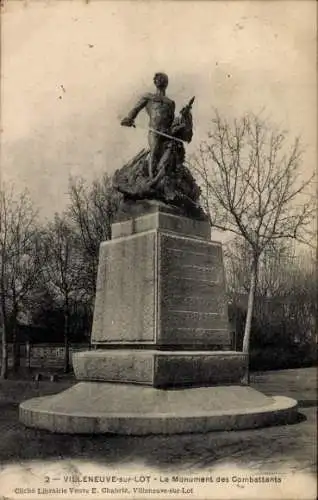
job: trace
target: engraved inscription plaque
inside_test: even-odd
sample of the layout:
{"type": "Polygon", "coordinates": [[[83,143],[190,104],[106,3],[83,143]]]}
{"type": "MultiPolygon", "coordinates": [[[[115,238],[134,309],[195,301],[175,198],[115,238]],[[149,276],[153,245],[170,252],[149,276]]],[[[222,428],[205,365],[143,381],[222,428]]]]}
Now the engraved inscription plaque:
{"type": "Polygon", "coordinates": [[[160,242],[159,291],[159,323],[158,339],[159,343],[175,345],[183,343],[194,345],[228,345],[230,341],[229,334],[225,288],[225,280],[221,245],[208,241],[200,241],[177,235],[159,233],[160,242]]]}

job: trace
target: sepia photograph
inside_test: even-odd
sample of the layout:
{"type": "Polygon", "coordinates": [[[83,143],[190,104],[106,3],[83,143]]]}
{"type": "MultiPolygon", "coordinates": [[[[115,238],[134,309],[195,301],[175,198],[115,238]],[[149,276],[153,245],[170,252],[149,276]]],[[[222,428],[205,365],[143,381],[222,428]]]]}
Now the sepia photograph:
{"type": "Polygon", "coordinates": [[[1,0],[0,175],[0,500],[154,500],[314,500],[317,496],[317,150],[317,2],[311,0],[1,0]]]}

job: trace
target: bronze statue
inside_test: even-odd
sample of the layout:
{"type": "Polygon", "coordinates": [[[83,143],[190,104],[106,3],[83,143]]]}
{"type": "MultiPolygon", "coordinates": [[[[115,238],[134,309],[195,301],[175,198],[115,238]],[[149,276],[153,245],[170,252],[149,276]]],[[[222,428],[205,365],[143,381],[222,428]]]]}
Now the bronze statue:
{"type": "Polygon", "coordinates": [[[145,108],[149,116],[149,126],[148,139],[150,151],[149,156],[149,178],[154,177],[158,163],[163,153],[163,148],[165,141],[165,136],[160,134],[169,134],[174,119],[175,103],[165,95],[168,84],[168,76],[163,73],[156,73],[154,77],[154,82],[156,89],[156,93],[148,93],[144,94],[136,105],[127,116],[121,121],[121,125],[126,126],[135,126],[134,120],[142,109],[145,108]]]}
{"type": "Polygon", "coordinates": [[[179,208],[184,215],[197,218],[206,217],[199,204],[200,190],[188,167],[184,165],[185,155],[184,142],[191,142],[193,134],[192,108],[194,97],[181,110],[179,115],[175,117],[175,103],[165,95],[169,77],[163,73],[155,73],[154,80],[156,88],[156,93],[145,93],[136,105],[125,118],[121,121],[121,125],[135,127],[135,118],[144,107],[149,117],[149,127],[148,132],[149,150],[142,150],[128,163],[114,174],[113,184],[116,189],[123,194],[125,199],[136,200],[154,199],[179,208]]]}

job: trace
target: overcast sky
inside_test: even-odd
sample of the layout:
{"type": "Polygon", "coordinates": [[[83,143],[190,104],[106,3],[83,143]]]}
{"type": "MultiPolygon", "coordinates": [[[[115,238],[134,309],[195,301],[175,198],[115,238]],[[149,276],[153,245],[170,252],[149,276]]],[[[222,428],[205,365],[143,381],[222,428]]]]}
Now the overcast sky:
{"type": "MultiPolygon", "coordinates": [[[[112,173],[146,144],[146,131],[119,127],[119,122],[142,92],[151,90],[154,72],[162,70],[170,75],[168,95],[175,100],[178,110],[194,94],[196,98],[194,109],[195,139],[190,148],[192,152],[207,133],[213,106],[228,116],[237,116],[248,111],[263,112],[283,128],[288,128],[292,136],[301,134],[305,145],[304,170],[314,170],[316,162],[316,1],[212,1],[130,1],[57,1],[6,2],[2,15],[2,180],[15,182],[18,187],[28,187],[43,216],[49,215],[65,206],[69,175],[81,175],[89,180],[105,171],[112,173]]],[[[142,127],[147,127],[145,116],[136,121],[142,127]]]]}

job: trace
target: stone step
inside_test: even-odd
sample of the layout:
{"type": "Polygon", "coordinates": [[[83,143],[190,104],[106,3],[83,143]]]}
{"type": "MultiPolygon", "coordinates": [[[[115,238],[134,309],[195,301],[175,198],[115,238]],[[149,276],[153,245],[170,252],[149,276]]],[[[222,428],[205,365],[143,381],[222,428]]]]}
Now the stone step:
{"type": "Polygon", "coordinates": [[[75,375],[78,380],[91,380],[109,382],[131,383],[147,385],[155,387],[185,387],[191,385],[197,386],[202,385],[211,385],[240,384],[248,361],[247,356],[242,353],[233,351],[180,351],[137,349],[101,349],[73,353],[73,366],[75,375]]]}
{"type": "Polygon", "coordinates": [[[248,429],[281,423],[292,422],[297,416],[297,402],[290,398],[280,396],[268,397],[252,388],[236,386],[205,388],[195,388],[179,390],[163,390],[138,386],[92,382],[81,382],[61,393],[51,396],[31,399],[20,404],[19,415],[20,421],[29,427],[34,427],[60,433],[85,434],[89,433],[96,434],[110,433],[134,435],[161,434],[202,433],[211,431],[248,429]]]}

